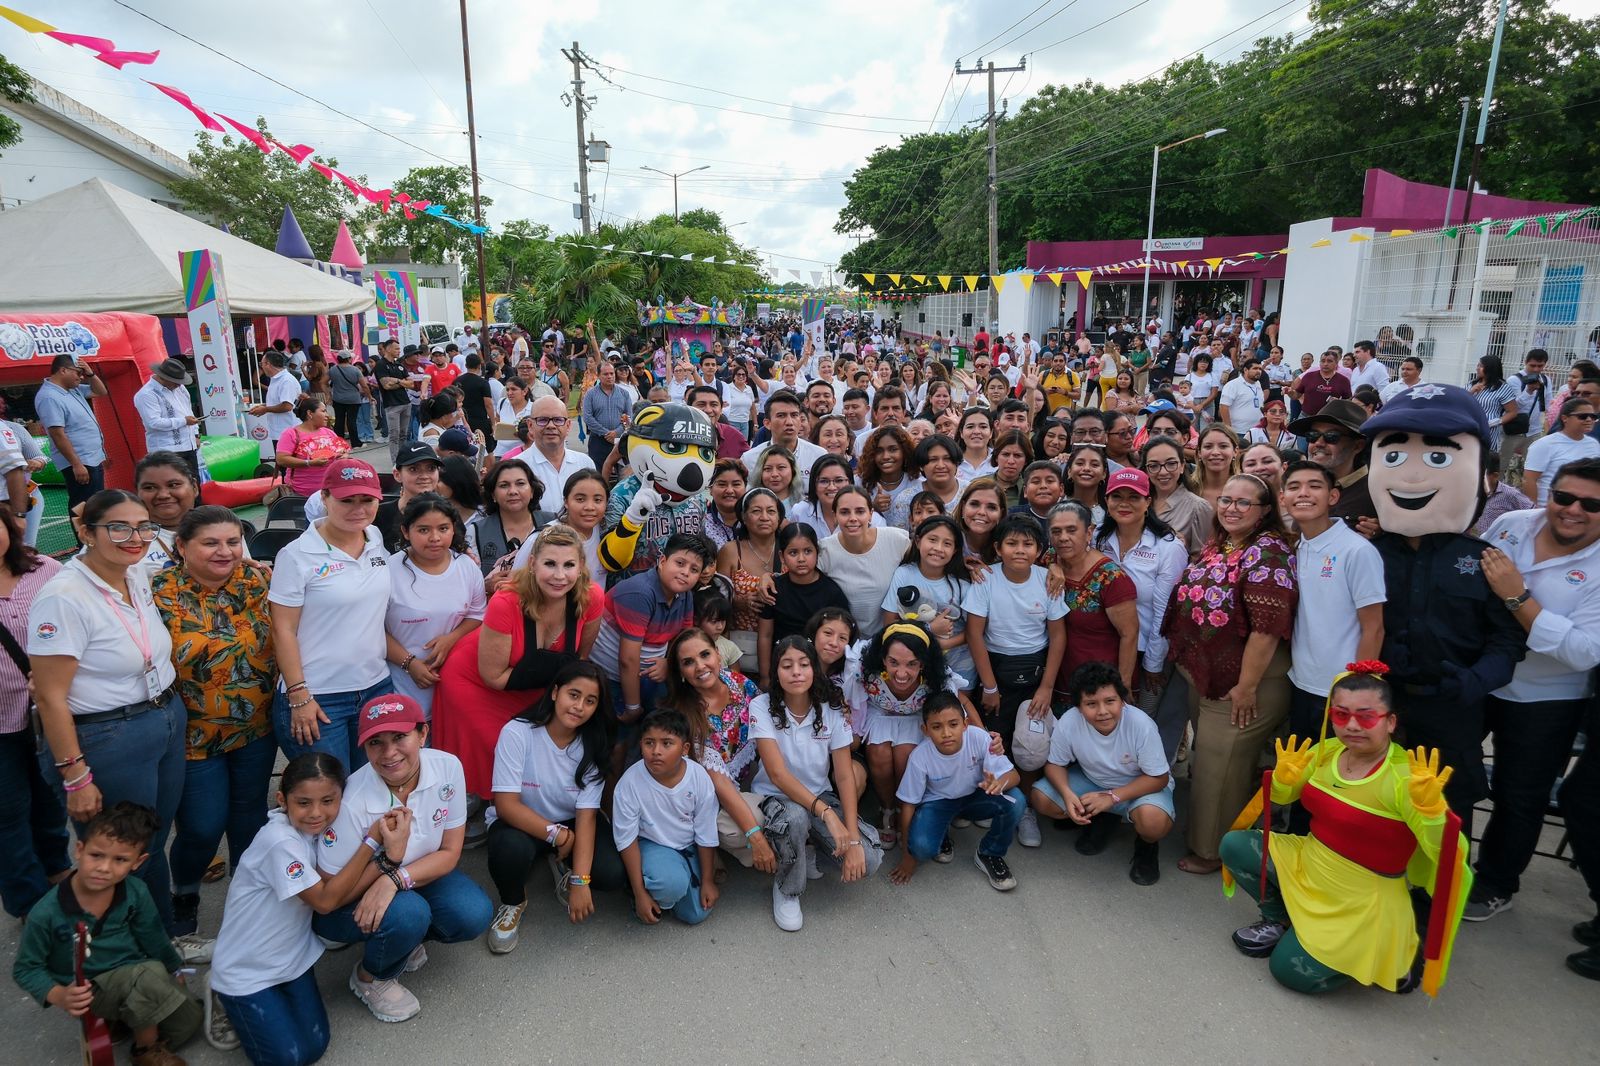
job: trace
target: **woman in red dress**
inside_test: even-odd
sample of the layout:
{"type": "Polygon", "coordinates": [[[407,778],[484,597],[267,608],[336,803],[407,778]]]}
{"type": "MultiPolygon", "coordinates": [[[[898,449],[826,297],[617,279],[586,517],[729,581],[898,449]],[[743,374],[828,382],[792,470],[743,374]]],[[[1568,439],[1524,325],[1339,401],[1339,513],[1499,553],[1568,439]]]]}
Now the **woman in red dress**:
{"type": "Polygon", "coordinates": [[[489,599],[483,625],[460,640],[445,663],[434,696],[433,745],[457,756],[463,765],[467,790],[472,796],[489,799],[495,746],[504,724],[538,702],[556,672],[569,661],[590,655],[606,599],[601,587],[590,579],[583,540],[569,527],[557,523],[540,531],[528,566],[516,572],[509,583],[489,599]]]}

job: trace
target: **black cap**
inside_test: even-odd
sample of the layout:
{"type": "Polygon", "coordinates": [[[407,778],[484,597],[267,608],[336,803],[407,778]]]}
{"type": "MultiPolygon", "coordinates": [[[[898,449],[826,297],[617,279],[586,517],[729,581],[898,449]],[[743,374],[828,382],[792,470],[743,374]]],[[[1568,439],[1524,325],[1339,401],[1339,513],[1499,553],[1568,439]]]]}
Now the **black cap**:
{"type": "Polygon", "coordinates": [[[412,344],[404,346],[403,351],[403,357],[408,357],[422,354],[423,350],[419,345],[412,344]]]}
{"type": "Polygon", "coordinates": [[[419,441],[412,441],[401,446],[394,464],[395,470],[422,462],[440,463],[439,457],[433,448],[427,444],[419,441]]]}

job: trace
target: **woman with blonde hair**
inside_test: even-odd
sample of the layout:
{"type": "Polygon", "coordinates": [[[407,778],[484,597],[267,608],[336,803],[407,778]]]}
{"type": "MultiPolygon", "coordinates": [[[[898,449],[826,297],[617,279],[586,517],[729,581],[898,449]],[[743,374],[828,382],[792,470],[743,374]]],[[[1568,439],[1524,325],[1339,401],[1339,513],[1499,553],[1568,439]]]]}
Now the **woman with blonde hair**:
{"type": "Polygon", "coordinates": [[[469,794],[489,798],[495,745],[505,724],[538,701],[561,665],[589,655],[597,634],[606,596],[589,571],[584,541],[573,528],[557,522],[539,532],[528,565],[515,571],[510,581],[489,599],[482,625],[463,636],[453,648],[439,675],[433,702],[433,744],[462,760],[469,794]]]}
{"type": "Polygon", "coordinates": [[[1201,432],[1198,441],[1194,491],[1215,509],[1216,502],[1228,480],[1239,472],[1242,449],[1239,438],[1231,428],[1221,423],[1212,423],[1201,432]]]}

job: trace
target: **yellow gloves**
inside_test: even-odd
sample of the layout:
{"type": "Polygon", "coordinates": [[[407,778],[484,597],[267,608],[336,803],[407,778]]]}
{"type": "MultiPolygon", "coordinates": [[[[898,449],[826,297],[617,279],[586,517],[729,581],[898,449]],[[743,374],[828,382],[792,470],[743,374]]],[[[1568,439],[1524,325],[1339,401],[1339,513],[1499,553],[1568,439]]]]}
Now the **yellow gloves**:
{"type": "Polygon", "coordinates": [[[1279,787],[1289,790],[1301,783],[1308,774],[1313,761],[1313,741],[1308,738],[1302,741],[1292,734],[1287,741],[1275,740],[1276,764],[1273,771],[1273,783],[1279,787]]]}
{"type": "Polygon", "coordinates": [[[1407,784],[1409,795],[1415,809],[1426,817],[1441,816],[1447,808],[1442,791],[1453,775],[1453,767],[1439,768],[1439,750],[1419,747],[1407,753],[1410,775],[1407,784]]]}

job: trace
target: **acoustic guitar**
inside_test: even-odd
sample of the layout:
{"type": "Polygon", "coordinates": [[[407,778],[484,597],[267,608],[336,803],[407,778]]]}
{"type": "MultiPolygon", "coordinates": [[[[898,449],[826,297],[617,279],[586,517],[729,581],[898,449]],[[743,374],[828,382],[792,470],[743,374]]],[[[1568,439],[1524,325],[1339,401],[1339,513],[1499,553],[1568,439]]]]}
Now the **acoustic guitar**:
{"type": "MultiPolygon", "coordinates": [[[[81,1016],[82,1029],[81,1040],[82,1060],[85,1066],[115,1066],[113,1044],[107,1023],[90,1011],[81,1016]]],[[[75,984],[87,984],[84,974],[84,964],[89,951],[90,937],[86,923],[78,921],[75,931],[75,984]]]]}

